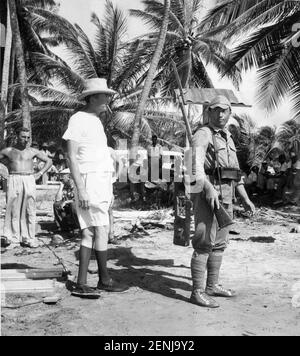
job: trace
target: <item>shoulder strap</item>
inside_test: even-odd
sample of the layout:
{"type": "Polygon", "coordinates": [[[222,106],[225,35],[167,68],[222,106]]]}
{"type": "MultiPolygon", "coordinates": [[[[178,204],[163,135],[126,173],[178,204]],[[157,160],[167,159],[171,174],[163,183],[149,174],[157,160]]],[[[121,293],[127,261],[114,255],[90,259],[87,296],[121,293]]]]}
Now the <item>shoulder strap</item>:
{"type": "Polygon", "coordinates": [[[210,127],[209,127],[212,134],[213,145],[214,147],[215,154],[217,166],[217,172],[219,184],[221,197],[223,198],[222,190],[221,177],[220,167],[219,156],[218,150],[217,143],[214,130],[210,127]]]}

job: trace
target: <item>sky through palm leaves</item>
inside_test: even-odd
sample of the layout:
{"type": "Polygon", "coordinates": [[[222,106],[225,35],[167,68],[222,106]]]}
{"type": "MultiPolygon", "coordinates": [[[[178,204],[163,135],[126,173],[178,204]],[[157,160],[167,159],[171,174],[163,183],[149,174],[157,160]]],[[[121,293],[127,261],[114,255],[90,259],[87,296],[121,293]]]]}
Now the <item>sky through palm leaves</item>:
{"type": "MultiPolygon", "coordinates": [[[[280,109],[268,115],[263,109],[257,107],[254,102],[256,87],[256,76],[254,71],[250,73],[246,73],[243,78],[243,81],[240,87],[240,95],[255,106],[251,109],[237,109],[236,111],[239,113],[247,111],[259,126],[270,125],[278,125],[290,119],[291,118],[290,111],[291,105],[288,99],[280,108],[280,109]]],[[[105,0],[60,0],[60,14],[68,19],[71,23],[78,23],[88,34],[93,32],[93,28],[90,22],[90,13],[95,12],[100,16],[104,12],[105,0]]],[[[131,16],[128,21],[129,25],[128,32],[129,39],[145,34],[148,30],[142,21],[131,16]]],[[[141,0],[112,0],[113,4],[117,4],[129,17],[129,9],[144,9],[141,0]]],[[[221,81],[216,71],[210,66],[209,71],[214,83],[215,87],[234,89],[230,80],[222,79],[221,81]]],[[[204,4],[205,8],[212,6],[213,0],[207,0],[204,4]]]]}

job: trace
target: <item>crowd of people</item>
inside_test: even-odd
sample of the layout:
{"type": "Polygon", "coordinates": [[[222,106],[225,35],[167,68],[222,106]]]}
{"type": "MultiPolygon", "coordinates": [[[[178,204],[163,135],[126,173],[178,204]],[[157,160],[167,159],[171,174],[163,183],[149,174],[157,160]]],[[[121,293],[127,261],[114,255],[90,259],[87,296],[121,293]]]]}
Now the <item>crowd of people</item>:
{"type": "MultiPolygon", "coordinates": [[[[51,142],[47,143],[45,142],[39,145],[37,142],[32,142],[31,147],[38,149],[42,152],[48,157],[52,160],[52,165],[50,169],[37,181],[37,184],[47,184],[48,181],[54,181],[59,180],[61,172],[64,172],[67,168],[67,161],[64,150],[61,148],[57,149],[57,145],[55,142],[51,142]]],[[[42,168],[44,163],[35,157],[34,162],[34,171],[37,171],[42,168]]]]}
{"type": "Polygon", "coordinates": [[[266,196],[270,198],[272,202],[280,201],[285,202],[288,198],[288,193],[293,189],[293,185],[297,171],[297,155],[292,151],[287,154],[280,153],[276,155],[275,154],[271,154],[264,160],[260,166],[255,166],[251,168],[249,174],[243,173],[246,189],[249,195],[254,196],[254,195],[262,197],[266,196]]]}

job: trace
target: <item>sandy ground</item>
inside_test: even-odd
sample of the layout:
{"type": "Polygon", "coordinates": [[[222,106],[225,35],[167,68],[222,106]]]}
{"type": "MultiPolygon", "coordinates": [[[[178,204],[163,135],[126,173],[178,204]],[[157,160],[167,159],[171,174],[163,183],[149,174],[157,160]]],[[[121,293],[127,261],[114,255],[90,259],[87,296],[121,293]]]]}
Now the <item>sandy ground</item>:
{"type": "MultiPolygon", "coordinates": [[[[300,309],[292,306],[292,299],[298,292],[291,289],[300,281],[300,234],[289,233],[296,221],[263,211],[254,221],[240,218],[232,229],[241,235],[231,235],[231,242],[225,256],[221,277],[223,286],[235,289],[239,296],[233,300],[219,299],[221,308],[214,310],[198,307],[189,303],[191,291],[190,260],[193,251],[191,247],[186,248],[173,245],[173,230],[157,229],[149,230],[150,236],[141,233],[129,234],[130,220],[150,213],[123,210],[115,211],[116,221],[116,232],[120,238],[117,245],[109,245],[109,267],[113,277],[130,285],[130,290],[125,294],[115,294],[103,293],[101,298],[95,301],[80,299],[71,296],[64,284],[60,284],[59,292],[63,299],[57,305],[51,306],[41,304],[16,310],[1,309],[2,335],[71,335],[128,336],[163,336],[242,335],[300,335],[300,309]],[[247,239],[255,236],[273,237],[277,240],[273,243],[256,243],[247,239]]],[[[1,253],[1,267],[17,266],[46,268],[54,266],[58,261],[46,246],[35,250],[17,249],[1,253]]],[[[55,248],[55,253],[66,260],[66,264],[76,276],[77,267],[69,262],[76,263],[79,239],[74,238],[66,240],[55,248]]],[[[40,231],[39,236],[47,245],[50,241],[51,235],[46,231],[40,231]]],[[[7,301],[12,302],[26,301],[29,296],[18,297],[8,296],[7,301]]],[[[97,283],[97,275],[89,274],[89,283],[94,287],[97,283]]],[[[96,263],[93,259],[90,265],[91,269],[96,270],[96,263]]],[[[38,218],[52,221],[52,216],[38,218]]]]}

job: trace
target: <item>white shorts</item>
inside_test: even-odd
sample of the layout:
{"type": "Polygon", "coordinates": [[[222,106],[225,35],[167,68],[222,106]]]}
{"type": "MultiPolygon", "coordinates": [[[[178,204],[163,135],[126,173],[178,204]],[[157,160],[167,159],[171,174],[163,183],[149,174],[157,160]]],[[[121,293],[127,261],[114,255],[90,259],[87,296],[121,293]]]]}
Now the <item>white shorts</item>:
{"type": "Polygon", "coordinates": [[[89,197],[90,204],[90,208],[87,210],[79,207],[78,194],[76,194],[76,209],[81,230],[91,227],[105,226],[109,226],[109,210],[111,203],[113,195],[112,176],[112,172],[94,172],[92,173],[81,174],[85,187],[87,193],[89,197]]]}

